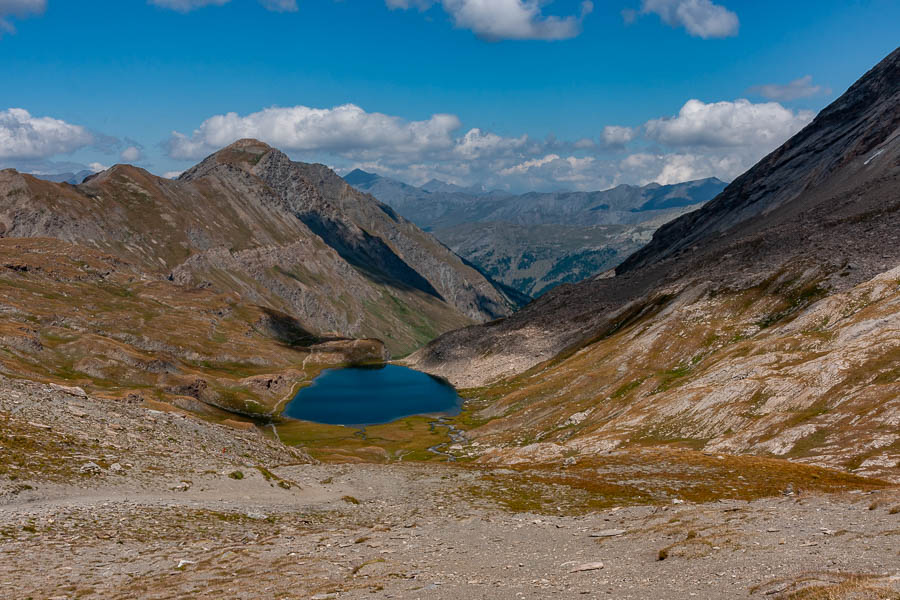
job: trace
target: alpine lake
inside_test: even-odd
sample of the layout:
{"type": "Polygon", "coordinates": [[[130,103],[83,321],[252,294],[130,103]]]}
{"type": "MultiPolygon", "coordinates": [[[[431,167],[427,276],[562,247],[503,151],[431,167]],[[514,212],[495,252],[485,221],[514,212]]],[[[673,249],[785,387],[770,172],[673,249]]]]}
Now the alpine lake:
{"type": "Polygon", "coordinates": [[[343,462],[381,462],[403,460],[444,460],[453,459],[443,451],[449,444],[459,440],[461,434],[454,423],[461,413],[463,401],[452,386],[445,380],[406,367],[390,364],[340,367],[324,370],[308,385],[299,390],[281,413],[282,419],[274,428],[285,443],[300,445],[321,460],[343,462]]]}

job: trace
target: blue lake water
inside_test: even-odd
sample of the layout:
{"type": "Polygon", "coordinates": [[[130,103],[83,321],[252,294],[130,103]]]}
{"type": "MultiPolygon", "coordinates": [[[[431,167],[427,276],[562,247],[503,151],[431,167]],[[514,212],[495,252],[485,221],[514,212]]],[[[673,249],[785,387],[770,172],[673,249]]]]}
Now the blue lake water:
{"type": "Polygon", "coordinates": [[[308,386],[300,390],[286,407],[282,415],[293,418],[320,423],[340,425],[369,425],[387,423],[406,416],[439,414],[454,415],[460,412],[461,400],[453,387],[443,380],[415,370],[395,365],[382,365],[325,370],[308,386]]]}

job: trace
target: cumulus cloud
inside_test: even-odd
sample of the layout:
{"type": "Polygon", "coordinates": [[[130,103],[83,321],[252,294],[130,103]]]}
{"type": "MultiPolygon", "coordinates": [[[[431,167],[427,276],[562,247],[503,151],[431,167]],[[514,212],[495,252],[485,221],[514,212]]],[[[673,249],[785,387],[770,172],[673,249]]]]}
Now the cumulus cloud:
{"type": "Polygon", "coordinates": [[[207,6],[221,6],[231,1],[229,0],[149,0],[149,3],[156,6],[173,10],[185,13],[207,6]]]}
{"type": "Polygon", "coordinates": [[[369,113],[352,103],[328,109],[320,109],[303,106],[270,108],[244,116],[235,113],[213,116],[202,123],[190,136],[174,131],[167,144],[169,155],[174,158],[196,159],[242,138],[256,138],[284,150],[308,151],[312,150],[351,155],[368,150],[376,150],[383,153],[411,154],[453,148],[454,141],[451,135],[461,124],[457,116],[439,113],[424,121],[410,121],[380,113],[369,113]]]}
{"type": "Polygon", "coordinates": [[[710,103],[688,100],[675,115],[651,120],[638,127],[608,125],[593,139],[560,140],[550,136],[540,141],[527,135],[509,136],[476,127],[463,128],[461,120],[453,114],[437,114],[420,121],[368,111],[352,103],[331,108],[276,107],[245,115],[230,113],[209,117],[190,133],[174,132],[166,143],[170,158],[195,161],[245,136],[260,139],[300,160],[331,163],[342,172],[357,168],[420,185],[434,178],[464,186],[475,185],[515,191],[572,189],[577,190],[600,190],[622,183],[671,183],[714,176],[724,180],[733,179],[809,122],[813,116],[811,112],[790,110],[775,102],[756,104],[743,100],[710,103]]]}
{"type": "Polygon", "coordinates": [[[673,146],[728,147],[752,147],[759,146],[772,149],[789,138],[812,120],[815,115],[809,111],[792,111],[775,102],[755,104],[745,99],[708,103],[693,99],[685,103],[677,116],[652,120],[646,123],[645,128],[648,138],[673,146]]]}
{"type": "MultiPolygon", "coordinates": [[[[690,35],[704,39],[729,37],[738,35],[739,25],[739,19],[735,13],[720,5],[715,4],[710,0],[643,0],[641,14],[655,13],[667,24],[673,27],[684,27],[690,35]]],[[[623,16],[627,22],[633,21],[636,15],[633,11],[624,11],[623,16]]]]}
{"type": "Polygon", "coordinates": [[[297,12],[299,9],[296,0],[260,0],[261,4],[268,10],[276,12],[297,12]]]}
{"type": "Polygon", "coordinates": [[[120,154],[120,158],[124,161],[130,163],[136,162],[142,158],[142,152],[140,148],[136,146],[132,145],[124,148],[120,154]]]}
{"type": "Polygon", "coordinates": [[[688,100],[677,115],[648,121],[643,127],[645,139],[660,145],[654,152],[636,152],[622,159],[618,166],[623,178],[641,183],[655,182],[663,185],[714,176],[727,181],[738,176],[813,120],[814,114],[808,111],[792,111],[775,102],[755,104],[743,99],[708,103],[697,100],[688,100]]]}
{"type": "Polygon", "coordinates": [[[34,117],[26,110],[19,108],[11,108],[0,112],[0,158],[22,160],[49,157],[58,154],[69,153],[94,143],[94,137],[86,128],[49,117],[34,117]]]}
{"type": "MultiPolygon", "coordinates": [[[[583,19],[593,11],[593,3],[589,0],[582,1],[579,14],[564,17],[544,15],[541,6],[544,2],[540,0],[441,0],[440,4],[453,20],[456,27],[470,30],[480,37],[488,41],[511,40],[557,40],[573,38],[581,33],[583,19]]],[[[387,6],[392,9],[403,9],[416,8],[424,11],[436,2],[428,0],[386,0],[387,6]]]]}
{"type": "Polygon", "coordinates": [[[489,156],[495,156],[508,153],[522,148],[530,142],[526,135],[516,138],[503,137],[493,133],[485,132],[478,128],[473,128],[457,141],[454,150],[460,156],[469,160],[489,156]]]}
{"type": "Polygon", "coordinates": [[[499,171],[499,175],[504,179],[503,183],[508,187],[530,190],[592,190],[605,189],[611,186],[614,180],[608,164],[602,162],[591,156],[561,156],[554,153],[538,158],[528,160],[499,171]]]}
{"type": "Polygon", "coordinates": [[[46,0],[0,0],[0,36],[4,33],[14,33],[15,29],[9,20],[10,17],[19,18],[24,18],[29,16],[42,14],[46,8],[46,0]]]}
{"type": "MultiPolygon", "coordinates": [[[[186,13],[207,6],[223,6],[232,0],[148,0],[150,4],[163,8],[174,10],[178,12],[186,13]]],[[[295,0],[259,0],[260,4],[268,10],[276,12],[295,12],[299,9],[295,0]]]]}
{"type": "Polygon", "coordinates": [[[829,93],[831,90],[823,89],[821,86],[813,84],[811,75],[807,75],[794,80],[787,84],[768,84],[751,87],[748,91],[753,94],[761,96],[771,100],[782,101],[789,101],[814,96],[820,93],[829,93]]]}
{"type": "Polygon", "coordinates": [[[525,173],[534,168],[538,168],[554,162],[560,160],[560,156],[555,154],[551,154],[542,158],[532,159],[502,170],[501,169],[500,174],[506,176],[514,174],[520,174],[525,173]]]}
{"type": "Polygon", "coordinates": [[[427,10],[429,8],[434,4],[434,0],[386,0],[386,5],[391,9],[402,9],[404,10],[412,8],[416,8],[421,11],[427,10]]]}
{"type": "Polygon", "coordinates": [[[637,135],[637,131],[629,127],[617,126],[605,126],[602,135],[604,143],[609,147],[623,147],[634,139],[637,135]]]}
{"type": "Polygon", "coordinates": [[[668,185],[688,181],[713,177],[728,181],[745,171],[752,163],[742,153],[730,154],[715,154],[677,153],[659,154],[639,153],[628,156],[620,162],[620,177],[631,182],[643,185],[650,183],[657,183],[661,185],[668,185]]]}

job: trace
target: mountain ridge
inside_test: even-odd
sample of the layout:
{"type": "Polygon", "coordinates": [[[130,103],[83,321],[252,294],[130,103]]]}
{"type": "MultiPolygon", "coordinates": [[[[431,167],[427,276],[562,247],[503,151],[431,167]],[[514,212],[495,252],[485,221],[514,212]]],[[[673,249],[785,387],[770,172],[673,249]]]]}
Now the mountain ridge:
{"type": "Polygon", "coordinates": [[[899,49],[856,83],[812,124],[741,177],[707,207],[683,217],[658,233],[653,243],[617,269],[614,277],[595,277],[577,284],[560,286],[506,319],[445,334],[409,358],[409,365],[446,377],[461,387],[468,387],[485,423],[472,434],[489,445],[499,445],[496,462],[528,460],[576,451],[591,454],[640,443],[685,445],[714,452],[774,454],[814,463],[896,478],[895,465],[900,464],[900,438],[892,428],[899,418],[900,364],[898,324],[900,245],[900,76],[899,49]],[[734,190],[751,190],[766,209],[748,213],[746,198],[734,190]],[[869,107],[849,117],[832,118],[848,106],[869,107]]]}
{"type": "Polygon", "coordinates": [[[356,191],[323,166],[295,164],[286,155],[256,140],[242,140],[208,157],[173,181],[157,177],[138,167],[119,164],[75,186],[40,181],[7,169],[0,176],[0,191],[7,199],[0,207],[0,220],[6,237],[52,237],[100,248],[142,265],[146,271],[187,286],[210,286],[238,293],[251,300],[298,316],[310,330],[354,337],[398,336],[385,339],[395,352],[404,353],[443,329],[510,313],[512,303],[487,280],[426,233],[392,214],[389,208],[356,191]],[[415,316],[406,324],[399,319],[406,310],[415,316]]]}

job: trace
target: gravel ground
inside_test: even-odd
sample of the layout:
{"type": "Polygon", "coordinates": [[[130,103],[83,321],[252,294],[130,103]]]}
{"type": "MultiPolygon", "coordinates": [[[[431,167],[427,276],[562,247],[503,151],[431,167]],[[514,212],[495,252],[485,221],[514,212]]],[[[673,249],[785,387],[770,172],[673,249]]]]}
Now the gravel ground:
{"type": "Polygon", "coordinates": [[[0,598],[397,598],[448,599],[591,598],[900,597],[900,490],[824,495],[784,495],[764,500],[621,507],[583,515],[511,513],[470,491],[482,482],[480,469],[440,464],[318,465],[252,431],[241,431],[180,416],[150,411],[146,406],[83,398],[35,384],[0,381],[0,418],[4,419],[3,495],[0,499],[0,598]],[[23,436],[43,443],[36,450],[23,436]],[[831,596],[810,596],[812,588],[831,596]]]}

